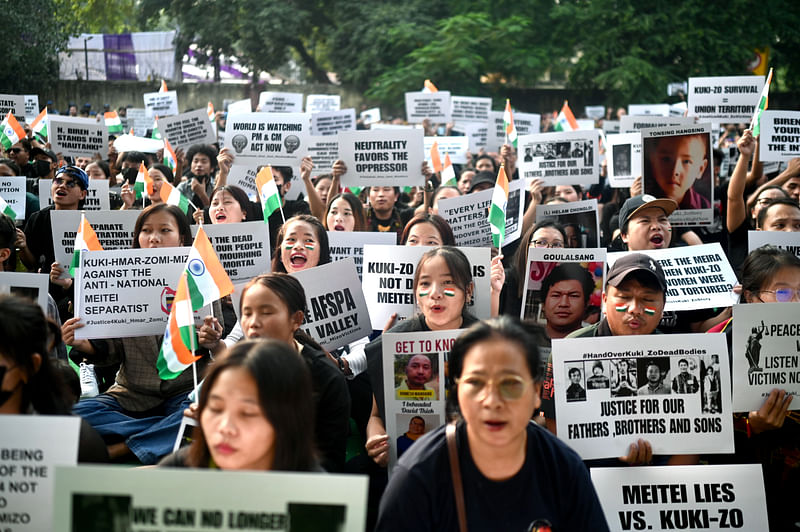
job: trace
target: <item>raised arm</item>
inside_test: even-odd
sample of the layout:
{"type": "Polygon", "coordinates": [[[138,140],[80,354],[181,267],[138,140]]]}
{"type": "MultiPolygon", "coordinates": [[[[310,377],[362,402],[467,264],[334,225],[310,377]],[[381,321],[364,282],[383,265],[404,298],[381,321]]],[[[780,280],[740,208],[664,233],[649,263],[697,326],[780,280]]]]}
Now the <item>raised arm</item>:
{"type": "Polygon", "coordinates": [[[750,130],[748,128],[737,142],[737,146],[740,152],[740,156],[728,185],[727,198],[728,203],[726,223],[728,232],[731,233],[745,223],[747,214],[744,196],[748,166],[750,159],[753,154],[755,147],[755,141],[750,130]]]}

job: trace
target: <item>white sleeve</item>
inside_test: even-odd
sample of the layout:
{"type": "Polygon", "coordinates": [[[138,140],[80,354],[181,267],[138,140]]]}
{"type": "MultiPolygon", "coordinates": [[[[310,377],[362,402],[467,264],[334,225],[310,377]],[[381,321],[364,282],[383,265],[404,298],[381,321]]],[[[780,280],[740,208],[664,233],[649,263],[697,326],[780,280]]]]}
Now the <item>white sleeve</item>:
{"type": "Polygon", "coordinates": [[[226,345],[229,348],[233,347],[236,343],[243,339],[244,337],[243,331],[241,327],[240,321],[237,320],[236,324],[227,337],[222,340],[226,345]]]}
{"type": "Polygon", "coordinates": [[[352,374],[352,375],[347,378],[350,379],[367,370],[367,360],[365,352],[365,347],[369,342],[369,337],[366,336],[361,339],[349,344],[350,352],[342,355],[342,358],[346,359],[352,374]]]}

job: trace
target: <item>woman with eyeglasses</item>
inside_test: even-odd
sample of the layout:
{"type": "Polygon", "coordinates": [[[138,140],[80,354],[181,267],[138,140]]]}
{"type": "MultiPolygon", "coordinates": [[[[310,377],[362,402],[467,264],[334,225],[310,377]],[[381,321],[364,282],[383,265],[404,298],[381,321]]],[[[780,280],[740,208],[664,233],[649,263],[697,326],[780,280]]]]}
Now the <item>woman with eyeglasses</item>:
{"type": "Polygon", "coordinates": [[[422,530],[459,531],[459,500],[463,501],[465,524],[467,529],[522,531],[548,528],[555,530],[609,530],[586,468],[577,454],[543,428],[531,421],[531,417],[540,404],[539,394],[542,381],[540,355],[531,336],[516,319],[505,316],[474,325],[456,340],[449,355],[449,370],[453,381],[448,400],[456,413],[455,425],[441,427],[422,437],[400,458],[382,499],[376,531],[422,530]],[[449,457],[453,445],[457,458],[449,457]],[[453,432],[453,442],[447,432],[453,432]]]}

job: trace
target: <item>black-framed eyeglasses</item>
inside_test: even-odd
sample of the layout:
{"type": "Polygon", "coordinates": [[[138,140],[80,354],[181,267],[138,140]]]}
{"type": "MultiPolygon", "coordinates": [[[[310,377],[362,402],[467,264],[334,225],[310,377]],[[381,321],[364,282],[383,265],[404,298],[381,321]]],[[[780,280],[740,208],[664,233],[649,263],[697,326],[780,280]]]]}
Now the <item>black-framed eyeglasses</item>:
{"type": "Polygon", "coordinates": [[[557,249],[564,248],[564,242],[559,241],[555,241],[551,242],[545,239],[541,239],[537,240],[531,241],[531,245],[538,248],[552,248],[557,249]]]}
{"type": "Polygon", "coordinates": [[[61,177],[55,177],[53,180],[53,184],[57,186],[61,186],[62,185],[70,189],[75,187],[80,184],[75,180],[67,180],[61,177]]]}

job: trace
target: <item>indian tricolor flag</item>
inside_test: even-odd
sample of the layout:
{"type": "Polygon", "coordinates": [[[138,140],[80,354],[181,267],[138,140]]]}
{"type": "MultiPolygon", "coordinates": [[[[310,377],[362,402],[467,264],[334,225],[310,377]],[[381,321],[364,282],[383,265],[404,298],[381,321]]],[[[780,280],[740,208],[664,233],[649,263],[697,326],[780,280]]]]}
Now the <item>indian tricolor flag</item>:
{"type": "Polygon", "coordinates": [[[31,129],[34,136],[38,141],[43,142],[47,142],[48,135],[47,128],[47,108],[45,107],[31,124],[31,129]]]}
{"type": "Polygon", "coordinates": [[[579,127],[573,113],[568,105],[568,101],[565,101],[559,114],[558,114],[554,128],[557,131],[576,131],[579,127]]]}
{"type": "Polygon", "coordinates": [[[168,91],[167,84],[166,84],[165,80],[162,79],[161,85],[158,92],[161,93],[169,92],[168,91]]]}
{"type": "Polygon", "coordinates": [[[511,145],[516,148],[517,146],[517,131],[514,123],[512,111],[509,98],[507,100],[503,117],[505,136],[505,143],[511,145]]]}
{"type": "Polygon", "coordinates": [[[122,134],[124,131],[121,120],[118,115],[116,111],[110,111],[104,113],[105,125],[107,126],[109,134],[122,134]]]}
{"type": "Polygon", "coordinates": [[[258,172],[256,179],[256,183],[263,209],[263,218],[265,223],[268,223],[269,216],[276,210],[281,209],[281,198],[271,170],[271,166],[266,166],[258,172]]]}
{"type": "Polygon", "coordinates": [[[26,137],[24,130],[18,121],[10,111],[0,126],[3,130],[0,134],[0,142],[3,147],[3,151],[8,151],[11,147],[22,139],[26,137]]]}
{"type": "Polygon", "coordinates": [[[185,214],[188,213],[190,202],[181,192],[167,181],[162,181],[159,193],[161,200],[167,203],[165,204],[178,206],[185,214]]]}
{"type": "Polygon", "coordinates": [[[424,80],[424,84],[422,92],[425,93],[434,93],[438,92],[438,88],[428,79],[424,80]]]}
{"type": "Polygon", "coordinates": [[[74,241],[73,254],[69,270],[74,279],[76,276],[76,271],[80,265],[80,257],[82,252],[89,251],[103,251],[103,248],[98,239],[95,232],[82,212],[80,225],[74,241]]]}
{"type": "Polygon", "coordinates": [[[151,138],[160,140],[162,138],[160,132],[158,128],[158,116],[155,116],[153,125],[151,133],[151,138]]]}
{"type": "Polygon", "coordinates": [[[444,163],[443,168],[441,172],[441,179],[442,185],[447,186],[457,186],[457,181],[455,175],[455,173],[449,154],[446,154],[444,163]]]}
{"type": "Polygon", "coordinates": [[[171,310],[168,324],[157,363],[159,374],[162,379],[174,379],[193,362],[198,359],[193,353],[197,341],[194,327],[193,312],[200,309],[233,292],[234,288],[232,283],[220,262],[204,230],[200,227],[189,255],[185,269],[181,276],[171,310]]]}
{"type": "Polygon", "coordinates": [[[142,197],[146,191],[148,196],[154,194],[154,184],[152,178],[150,178],[149,173],[143,162],[140,165],[134,185],[135,194],[137,199],[142,197]]]}
{"type": "Polygon", "coordinates": [[[761,94],[758,105],[756,107],[751,123],[750,128],[754,137],[758,136],[760,133],[760,121],[761,113],[768,108],[768,96],[773,70],[774,69],[770,68],[766,82],[761,94]]]}
{"type": "Polygon", "coordinates": [[[177,160],[175,152],[170,144],[167,139],[164,139],[163,160],[163,164],[167,166],[174,172],[177,166],[177,160]]]}
{"type": "Polygon", "coordinates": [[[431,147],[430,152],[430,156],[434,173],[435,172],[441,172],[443,168],[440,155],[438,148],[438,142],[434,141],[431,147]]]}
{"type": "Polygon", "coordinates": [[[207,105],[207,114],[210,122],[214,122],[215,120],[215,112],[213,104],[210,100],[207,105]]]}
{"type": "Polygon", "coordinates": [[[16,221],[16,213],[12,207],[0,196],[0,213],[7,215],[12,221],[16,221]]]}
{"type": "Polygon", "coordinates": [[[503,164],[501,165],[493,192],[491,205],[489,215],[489,219],[492,235],[493,246],[497,248],[501,247],[505,237],[506,208],[508,200],[509,190],[509,185],[503,164]]]}

